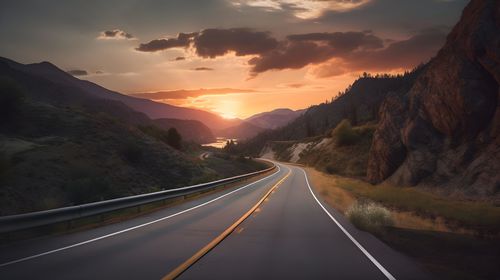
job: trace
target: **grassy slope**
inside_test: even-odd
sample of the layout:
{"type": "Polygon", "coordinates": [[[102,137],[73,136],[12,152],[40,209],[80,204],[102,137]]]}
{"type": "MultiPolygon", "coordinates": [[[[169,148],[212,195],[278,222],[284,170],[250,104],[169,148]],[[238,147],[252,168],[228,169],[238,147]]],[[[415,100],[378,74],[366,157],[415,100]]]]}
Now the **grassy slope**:
{"type": "Polygon", "coordinates": [[[134,126],[119,121],[105,114],[92,114],[76,108],[63,108],[26,101],[17,116],[15,127],[0,134],[0,142],[8,145],[0,144],[4,157],[5,166],[0,176],[1,183],[0,194],[0,214],[8,214],[45,209],[152,191],[184,185],[194,177],[203,174],[203,169],[180,153],[165,144],[145,135],[134,126]]]}

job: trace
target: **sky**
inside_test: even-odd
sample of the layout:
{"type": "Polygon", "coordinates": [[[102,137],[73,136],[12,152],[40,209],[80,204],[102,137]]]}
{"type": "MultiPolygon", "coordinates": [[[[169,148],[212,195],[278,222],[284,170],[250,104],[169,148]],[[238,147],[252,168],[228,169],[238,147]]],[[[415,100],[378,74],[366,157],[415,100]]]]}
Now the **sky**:
{"type": "Polygon", "coordinates": [[[411,69],[435,55],[444,42],[447,34],[458,20],[468,1],[462,0],[199,0],[109,0],[105,1],[3,0],[0,12],[0,55],[24,63],[49,61],[78,78],[92,81],[110,89],[179,106],[199,108],[217,113],[226,118],[245,118],[257,113],[278,108],[300,109],[329,100],[351,83],[362,73],[399,73],[411,69]]]}

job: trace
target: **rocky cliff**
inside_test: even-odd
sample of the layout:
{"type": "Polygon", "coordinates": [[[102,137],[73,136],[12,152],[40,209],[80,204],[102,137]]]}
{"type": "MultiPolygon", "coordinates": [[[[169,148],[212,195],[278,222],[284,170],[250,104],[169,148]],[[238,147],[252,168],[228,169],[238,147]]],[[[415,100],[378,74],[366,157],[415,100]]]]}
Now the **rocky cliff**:
{"type": "Polygon", "coordinates": [[[402,185],[440,186],[444,190],[461,193],[470,196],[500,198],[500,111],[499,107],[500,59],[500,0],[473,0],[466,7],[459,22],[450,33],[444,46],[406,94],[393,94],[387,97],[380,109],[380,122],[373,140],[368,163],[367,177],[373,183],[379,183],[386,180],[402,185]]]}

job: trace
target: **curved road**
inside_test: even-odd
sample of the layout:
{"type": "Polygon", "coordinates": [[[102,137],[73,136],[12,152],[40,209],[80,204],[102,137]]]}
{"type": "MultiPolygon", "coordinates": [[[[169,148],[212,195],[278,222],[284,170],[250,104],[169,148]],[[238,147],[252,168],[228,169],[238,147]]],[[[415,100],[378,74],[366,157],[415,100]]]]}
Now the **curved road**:
{"type": "Polygon", "coordinates": [[[123,222],[65,235],[28,240],[0,247],[0,279],[161,279],[188,260],[232,225],[260,201],[278,183],[276,187],[257,209],[223,240],[181,274],[178,279],[428,279],[428,275],[406,257],[394,251],[368,233],[358,231],[339,214],[320,200],[310,187],[302,168],[278,163],[278,171],[255,182],[199,198],[182,204],[123,222]]]}

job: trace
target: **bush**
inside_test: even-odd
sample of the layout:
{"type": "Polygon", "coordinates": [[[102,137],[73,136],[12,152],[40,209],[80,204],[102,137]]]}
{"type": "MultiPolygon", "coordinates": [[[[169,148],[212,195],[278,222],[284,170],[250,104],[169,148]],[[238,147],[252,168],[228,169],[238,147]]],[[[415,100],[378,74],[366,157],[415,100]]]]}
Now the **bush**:
{"type": "Polygon", "coordinates": [[[346,215],[352,223],[358,228],[365,231],[374,232],[381,232],[385,227],[390,226],[394,224],[390,211],[386,208],[380,205],[373,202],[356,202],[346,211],[346,215]]]}
{"type": "Polygon", "coordinates": [[[344,119],[333,129],[332,134],[331,134],[333,138],[338,146],[343,146],[352,145],[356,143],[359,137],[352,127],[350,122],[348,120],[344,119]]]}
{"type": "Polygon", "coordinates": [[[181,141],[182,143],[182,138],[181,136],[175,128],[170,128],[167,132],[167,143],[172,147],[179,150],[182,148],[181,141]]]}

